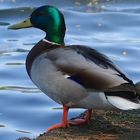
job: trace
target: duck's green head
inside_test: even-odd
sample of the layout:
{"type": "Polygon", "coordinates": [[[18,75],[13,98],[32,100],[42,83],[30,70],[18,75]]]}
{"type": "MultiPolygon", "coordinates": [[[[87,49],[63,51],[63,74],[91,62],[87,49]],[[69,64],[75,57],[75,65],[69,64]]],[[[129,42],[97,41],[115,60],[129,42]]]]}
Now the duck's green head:
{"type": "Polygon", "coordinates": [[[64,42],[65,30],[66,30],[64,18],[62,13],[56,8],[52,6],[42,6],[33,11],[33,12],[30,17],[26,20],[24,20],[24,21],[14,25],[8,27],[9,29],[13,29],[13,30],[25,28],[34,27],[38,28],[46,32],[46,36],[45,38],[50,41],[61,44],[65,43],[64,42]]]}

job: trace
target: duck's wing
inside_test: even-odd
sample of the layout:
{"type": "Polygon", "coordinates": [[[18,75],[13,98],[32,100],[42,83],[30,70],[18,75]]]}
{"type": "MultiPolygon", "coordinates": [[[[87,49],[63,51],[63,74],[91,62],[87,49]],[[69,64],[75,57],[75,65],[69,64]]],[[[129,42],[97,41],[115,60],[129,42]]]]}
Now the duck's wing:
{"type": "Polygon", "coordinates": [[[69,46],[78,53],[82,55],[87,59],[90,60],[97,65],[105,69],[110,69],[110,68],[117,72],[119,74],[117,75],[121,77],[129,83],[133,83],[132,80],[131,80],[125,76],[126,75],[122,73],[114,64],[108,57],[101,53],[100,53],[96,50],[95,49],[84,46],[72,45],[73,46],[69,46]]]}
{"type": "Polygon", "coordinates": [[[86,46],[71,45],[64,48],[63,49],[59,55],[61,59],[58,60],[57,63],[58,68],[62,70],[61,71],[67,75],[68,75],[68,78],[82,85],[87,88],[98,90],[108,90],[117,86],[120,86],[121,84],[128,83],[133,84],[133,82],[129,79],[114,65],[112,61],[111,61],[104,55],[100,53],[94,49],[90,48],[86,46]]]}

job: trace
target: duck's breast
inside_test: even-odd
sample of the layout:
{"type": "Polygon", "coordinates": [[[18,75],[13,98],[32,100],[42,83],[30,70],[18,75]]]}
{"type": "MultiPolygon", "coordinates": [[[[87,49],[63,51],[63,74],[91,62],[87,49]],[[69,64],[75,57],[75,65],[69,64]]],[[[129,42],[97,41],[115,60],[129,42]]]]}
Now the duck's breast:
{"type": "Polygon", "coordinates": [[[44,53],[42,54],[36,58],[32,64],[31,71],[31,77],[32,81],[36,84],[39,89],[46,94],[55,101],[61,104],[67,104],[71,102],[76,102],[87,96],[85,88],[79,84],[71,80],[67,79],[67,75],[60,70],[54,63],[54,61],[49,59],[47,53],[44,53]]]}

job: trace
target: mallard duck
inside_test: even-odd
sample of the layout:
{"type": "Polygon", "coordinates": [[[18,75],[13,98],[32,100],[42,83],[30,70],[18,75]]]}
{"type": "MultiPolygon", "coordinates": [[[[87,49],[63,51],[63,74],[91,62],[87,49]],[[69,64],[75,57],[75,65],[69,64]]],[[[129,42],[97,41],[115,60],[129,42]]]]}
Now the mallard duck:
{"type": "Polygon", "coordinates": [[[64,42],[65,31],[66,29],[64,17],[62,13],[55,7],[46,5],[48,6],[42,6],[33,11],[30,17],[22,22],[8,27],[14,30],[24,28],[34,27],[42,30],[46,32],[45,38],[40,41],[32,48],[27,57],[26,62],[26,66],[27,72],[29,76],[36,86],[43,92],[56,102],[63,105],[63,113],[62,122],[51,127],[47,130],[50,131],[59,127],[65,128],[71,125],[77,125],[87,123],[89,123],[91,117],[92,109],[102,109],[111,110],[118,109],[125,110],[140,109],[140,95],[139,84],[135,85],[128,77],[115,66],[111,60],[103,54],[94,49],[87,46],[79,45],[70,45],[66,46],[64,42]],[[83,108],[88,110],[81,118],[76,118],[71,120],[67,120],[69,108],[83,108]]]}

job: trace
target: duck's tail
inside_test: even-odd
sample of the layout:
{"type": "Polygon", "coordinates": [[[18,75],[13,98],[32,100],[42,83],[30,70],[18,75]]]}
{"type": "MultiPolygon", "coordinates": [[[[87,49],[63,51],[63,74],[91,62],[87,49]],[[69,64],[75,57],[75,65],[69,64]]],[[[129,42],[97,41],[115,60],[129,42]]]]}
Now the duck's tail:
{"type": "Polygon", "coordinates": [[[118,108],[118,109],[125,110],[129,110],[140,109],[140,103],[135,103],[135,102],[121,97],[115,96],[107,96],[107,99],[109,102],[110,103],[114,106],[118,108]]]}
{"type": "Polygon", "coordinates": [[[140,109],[140,82],[136,83],[133,87],[131,84],[129,88],[126,89],[131,89],[130,91],[124,90],[126,91],[116,91],[106,92],[105,94],[108,101],[108,102],[119,109],[124,110],[129,110],[140,109]]]}

